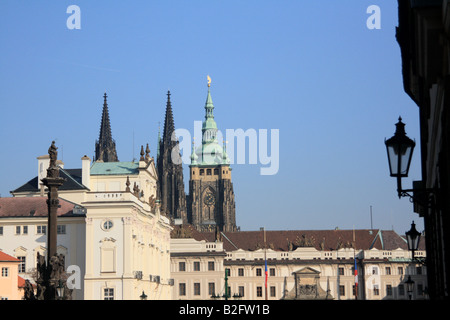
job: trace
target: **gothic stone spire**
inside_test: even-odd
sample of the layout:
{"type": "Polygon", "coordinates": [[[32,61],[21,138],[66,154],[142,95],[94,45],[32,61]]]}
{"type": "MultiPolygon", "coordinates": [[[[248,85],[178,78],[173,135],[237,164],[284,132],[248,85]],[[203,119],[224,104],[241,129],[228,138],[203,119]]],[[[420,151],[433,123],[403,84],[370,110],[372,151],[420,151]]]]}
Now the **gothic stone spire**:
{"type": "Polygon", "coordinates": [[[104,97],[104,101],[102,115],[100,130],[99,138],[96,142],[95,149],[95,161],[111,162],[115,162],[119,161],[117,155],[115,142],[112,137],[110,120],[109,115],[107,100],[107,95],[105,91],[104,97]]]}
{"type": "Polygon", "coordinates": [[[157,162],[158,178],[159,178],[158,187],[158,191],[161,202],[161,208],[171,219],[182,219],[183,223],[187,221],[186,195],[185,196],[182,164],[172,160],[173,149],[178,147],[178,141],[175,139],[171,139],[175,129],[171,102],[170,99],[170,90],[167,94],[167,99],[163,134],[161,140],[159,139],[157,162]]]}

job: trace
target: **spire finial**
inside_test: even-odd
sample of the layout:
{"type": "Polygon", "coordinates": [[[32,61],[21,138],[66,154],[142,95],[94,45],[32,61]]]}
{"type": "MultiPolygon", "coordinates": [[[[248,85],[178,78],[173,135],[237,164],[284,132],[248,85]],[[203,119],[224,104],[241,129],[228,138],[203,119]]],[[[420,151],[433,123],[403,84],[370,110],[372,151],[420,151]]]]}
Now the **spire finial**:
{"type": "Polygon", "coordinates": [[[211,84],[211,79],[209,75],[207,75],[208,85],[209,88],[211,84]]]}

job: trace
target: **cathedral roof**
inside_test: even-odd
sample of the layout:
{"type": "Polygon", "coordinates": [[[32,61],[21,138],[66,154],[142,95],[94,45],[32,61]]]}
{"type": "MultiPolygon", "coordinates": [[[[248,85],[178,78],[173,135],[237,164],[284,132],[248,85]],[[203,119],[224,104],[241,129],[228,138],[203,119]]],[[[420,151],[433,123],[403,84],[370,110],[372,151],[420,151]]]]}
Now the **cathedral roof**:
{"type": "Polygon", "coordinates": [[[219,144],[217,134],[218,129],[214,117],[214,107],[210,90],[210,84],[208,84],[208,89],[207,98],[205,104],[205,119],[202,125],[202,136],[201,145],[196,148],[193,147],[191,155],[191,165],[198,166],[206,166],[224,164],[229,164],[230,162],[227,154],[224,141],[224,148],[219,144]]]}
{"type": "Polygon", "coordinates": [[[139,172],[139,162],[94,162],[91,168],[90,174],[93,175],[137,175],[139,172]]]}

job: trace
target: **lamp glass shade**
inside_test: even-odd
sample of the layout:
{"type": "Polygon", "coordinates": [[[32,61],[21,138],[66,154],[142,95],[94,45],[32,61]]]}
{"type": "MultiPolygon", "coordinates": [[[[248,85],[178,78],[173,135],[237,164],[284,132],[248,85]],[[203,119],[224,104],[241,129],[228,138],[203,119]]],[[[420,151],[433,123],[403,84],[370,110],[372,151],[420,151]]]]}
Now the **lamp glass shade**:
{"type": "Polygon", "coordinates": [[[56,290],[58,298],[62,298],[64,294],[64,287],[61,280],[58,283],[58,287],[57,285],[56,290]]]}
{"type": "Polygon", "coordinates": [[[412,280],[410,276],[409,275],[407,281],[405,281],[405,282],[407,286],[407,291],[410,293],[414,292],[413,291],[415,282],[412,280]]]}
{"type": "Polygon", "coordinates": [[[417,250],[419,245],[420,239],[421,234],[416,230],[414,220],[411,225],[411,229],[410,230],[406,232],[406,236],[408,245],[408,250],[412,251],[416,251],[417,250]]]}
{"type": "Polygon", "coordinates": [[[389,164],[390,174],[393,177],[407,177],[409,170],[414,148],[416,143],[408,137],[406,135],[404,128],[405,124],[401,122],[401,118],[399,118],[399,121],[396,125],[397,128],[394,136],[387,140],[385,140],[385,144],[387,149],[388,160],[389,164]]]}

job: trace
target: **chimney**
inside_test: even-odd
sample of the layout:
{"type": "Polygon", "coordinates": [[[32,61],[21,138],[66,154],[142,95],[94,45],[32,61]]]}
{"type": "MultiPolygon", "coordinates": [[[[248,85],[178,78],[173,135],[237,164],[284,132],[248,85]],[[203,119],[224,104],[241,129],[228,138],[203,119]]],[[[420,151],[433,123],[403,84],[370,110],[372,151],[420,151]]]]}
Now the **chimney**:
{"type": "Polygon", "coordinates": [[[82,184],[88,188],[90,189],[90,167],[91,159],[85,155],[81,158],[82,162],[82,184]]]}
{"type": "Polygon", "coordinates": [[[38,186],[37,186],[40,190],[42,183],[42,181],[41,180],[47,176],[47,169],[49,168],[50,160],[48,153],[47,155],[45,155],[37,157],[38,161],[38,186]]]}

